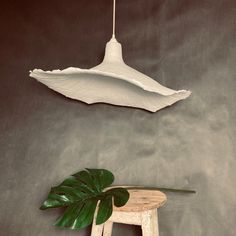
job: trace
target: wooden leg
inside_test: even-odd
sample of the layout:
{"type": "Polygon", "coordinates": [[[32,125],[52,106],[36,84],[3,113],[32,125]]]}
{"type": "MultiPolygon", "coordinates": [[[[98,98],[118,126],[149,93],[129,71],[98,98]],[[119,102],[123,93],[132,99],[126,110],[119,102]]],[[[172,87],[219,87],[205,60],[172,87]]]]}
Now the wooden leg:
{"type": "Polygon", "coordinates": [[[153,224],[152,222],[153,228],[153,233],[155,236],[159,236],[159,232],[158,221],[158,214],[157,209],[153,209],[152,212],[153,210],[152,214],[152,218],[153,224]]]}
{"type": "Polygon", "coordinates": [[[157,236],[154,233],[154,229],[153,222],[154,224],[153,217],[153,212],[154,211],[151,210],[143,212],[142,217],[142,223],[141,228],[142,226],[142,236],[157,236]]]}
{"type": "Polygon", "coordinates": [[[96,225],[95,221],[97,220],[94,219],[92,227],[91,236],[102,236],[104,225],[105,224],[96,225]]]}
{"type": "Polygon", "coordinates": [[[104,229],[103,236],[111,236],[112,234],[113,222],[111,221],[107,221],[104,225],[104,229]]]}

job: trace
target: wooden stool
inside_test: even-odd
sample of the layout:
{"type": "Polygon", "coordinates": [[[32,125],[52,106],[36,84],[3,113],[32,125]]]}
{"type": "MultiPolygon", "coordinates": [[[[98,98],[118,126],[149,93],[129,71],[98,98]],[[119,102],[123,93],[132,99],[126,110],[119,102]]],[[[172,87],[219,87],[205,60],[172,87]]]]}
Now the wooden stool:
{"type": "Polygon", "coordinates": [[[129,190],[130,196],[129,200],[125,206],[118,208],[113,206],[113,213],[111,217],[103,224],[99,225],[95,225],[96,219],[94,219],[93,223],[91,236],[111,236],[113,224],[114,222],[119,223],[137,225],[141,225],[142,231],[143,236],[159,236],[158,221],[157,208],[161,207],[165,203],[167,199],[165,194],[159,191],[153,190],[147,190],[135,189],[133,190],[129,190]]]}

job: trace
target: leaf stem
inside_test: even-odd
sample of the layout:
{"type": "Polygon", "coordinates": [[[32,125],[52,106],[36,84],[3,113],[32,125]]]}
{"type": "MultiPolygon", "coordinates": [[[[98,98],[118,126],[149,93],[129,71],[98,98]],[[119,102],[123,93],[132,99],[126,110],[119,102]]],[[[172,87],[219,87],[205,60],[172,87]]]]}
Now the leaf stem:
{"type": "Polygon", "coordinates": [[[171,192],[182,193],[195,194],[196,192],[195,190],[181,189],[164,188],[162,187],[150,187],[134,186],[128,186],[123,188],[126,188],[128,190],[136,189],[151,190],[157,190],[165,192],[171,192]]]}

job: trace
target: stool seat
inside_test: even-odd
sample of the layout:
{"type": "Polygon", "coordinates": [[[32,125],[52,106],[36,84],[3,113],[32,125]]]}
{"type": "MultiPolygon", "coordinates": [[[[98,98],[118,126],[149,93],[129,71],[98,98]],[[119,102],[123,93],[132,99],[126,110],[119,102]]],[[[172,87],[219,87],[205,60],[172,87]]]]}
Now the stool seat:
{"type": "Polygon", "coordinates": [[[155,190],[134,189],[132,189],[130,190],[129,191],[130,197],[127,203],[123,207],[119,207],[119,208],[114,206],[113,209],[114,211],[118,211],[133,212],[149,210],[158,208],[165,204],[166,200],[167,200],[166,195],[162,192],[155,190]]]}
{"type": "Polygon", "coordinates": [[[125,206],[121,207],[117,207],[113,206],[113,212],[111,216],[108,221],[101,225],[96,225],[96,215],[93,222],[91,236],[111,236],[112,233],[113,223],[119,223],[136,225],[140,225],[142,229],[142,236],[158,236],[159,234],[158,221],[157,208],[161,207],[167,200],[166,195],[159,191],[155,190],[133,189],[129,189],[130,197],[128,201],[125,206]]]}

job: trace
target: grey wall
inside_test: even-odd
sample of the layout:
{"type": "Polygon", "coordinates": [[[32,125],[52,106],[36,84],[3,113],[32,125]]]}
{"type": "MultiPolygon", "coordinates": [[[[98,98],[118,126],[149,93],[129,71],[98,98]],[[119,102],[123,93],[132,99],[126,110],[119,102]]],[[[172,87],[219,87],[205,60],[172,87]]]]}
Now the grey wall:
{"type": "MultiPolygon", "coordinates": [[[[50,90],[45,86],[28,77],[28,70],[35,68],[41,68],[46,70],[74,66],[85,68],[93,67],[102,60],[105,44],[111,37],[111,0],[88,1],[84,0],[62,1],[1,1],[0,30],[0,68],[1,72],[0,101],[0,178],[1,182],[0,191],[1,202],[0,221],[0,235],[7,236],[89,235],[89,229],[76,232],[55,229],[52,224],[61,211],[54,210],[42,213],[38,208],[47,194],[50,186],[55,185],[72,173],[85,167],[107,168],[115,174],[117,184],[134,184],[197,189],[197,195],[188,195],[168,194],[168,203],[159,211],[161,236],[234,236],[236,232],[236,192],[235,188],[236,174],[235,122],[236,118],[236,71],[235,67],[236,57],[236,0],[161,0],[141,0],[117,1],[117,38],[123,44],[125,60],[128,64],[153,77],[161,83],[174,89],[190,89],[193,93],[190,98],[154,114],[138,109],[125,108],[102,104],[89,106],[83,103],[70,100],[50,90]]],[[[138,227],[115,225],[114,235],[141,235],[138,227]]]]}

